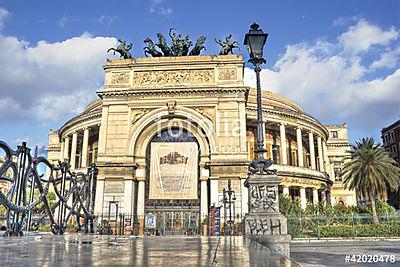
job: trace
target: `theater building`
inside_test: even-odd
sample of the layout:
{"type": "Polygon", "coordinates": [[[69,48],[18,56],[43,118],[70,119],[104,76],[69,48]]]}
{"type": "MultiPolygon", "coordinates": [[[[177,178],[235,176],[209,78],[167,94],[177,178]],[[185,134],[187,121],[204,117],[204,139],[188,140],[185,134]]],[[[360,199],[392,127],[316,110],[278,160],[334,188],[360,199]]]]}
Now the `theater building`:
{"type": "MultiPolygon", "coordinates": [[[[82,113],[66,122],[61,128],[49,133],[48,159],[56,161],[68,158],[73,169],[85,168],[95,161],[99,169],[96,194],[96,212],[105,214],[118,208],[118,212],[136,215],[142,228],[146,214],[153,213],[168,221],[205,217],[208,213],[210,205],[220,206],[229,179],[235,193],[234,200],[235,215],[239,218],[248,212],[248,192],[244,184],[247,177],[248,165],[253,156],[256,128],[256,101],[255,90],[243,85],[244,61],[241,55],[226,55],[222,56],[188,56],[108,60],[104,66],[105,76],[104,88],[97,93],[99,98],[90,103],[82,113]]],[[[344,204],[355,204],[355,193],[344,189],[340,179],[334,181],[343,162],[348,145],[347,136],[347,126],[342,136],[342,128],[335,126],[326,127],[316,119],[305,113],[301,107],[289,99],[264,89],[263,98],[263,111],[267,156],[272,159],[280,180],[280,193],[299,199],[303,208],[309,203],[329,201],[339,201],[344,204]],[[331,136],[336,130],[340,138],[331,136]]]]}

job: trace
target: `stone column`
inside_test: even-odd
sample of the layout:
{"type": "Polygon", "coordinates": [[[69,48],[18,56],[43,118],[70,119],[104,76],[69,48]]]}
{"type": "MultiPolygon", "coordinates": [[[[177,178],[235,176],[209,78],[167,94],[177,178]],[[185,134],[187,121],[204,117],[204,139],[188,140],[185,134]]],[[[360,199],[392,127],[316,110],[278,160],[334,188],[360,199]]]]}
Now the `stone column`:
{"type": "Polygon", "coordinates": [[[64,155],[65,143],[63,140],[60,144],[60,148],[61,148],[60,152],[60,156],[59,160],[63,162],[64,160],[64,155]]]}
{"type": "Polygon", "coordinates": [[[104,190],[105,180],[97,180],[96,188],[95,205],[95,213],[96,215],[100,215],[103,214],[103,208],[104,202],[103,204],[104,198],[104,190]]]}
{"type": "Polygon", "coordinates": [[[138,187],[137,212],[139,227],[139,235],[143,235],[144,233],[144,229],[145,209],[145,180],[139,180],[138,183],[138,187]]]}
{"type": "Polygon", "coordinates": [[[326,191],[325,190],[321,190],[321,202],[323,205],[326,201],[326,191]]]}
{"type": "Polygon", "coordinates": [[[201,180],[201,203],[200,210],[201,218],[202,220],[207,217],[208,213],[208,191],[207,180],[201,180]]]}
{"type": "Polygon", "coordinates": [[[298,166],[300,167],[304,167],[303,152],[302,137],[301,128],[297,127],[299,128],[296,128],[297,141],[298,157],[298,166]]]}
{"type": "Polygon", "coordinates": [[[283,186],[283,195],[289,197],[290,197],[290,193],[289,188],[288,186],[283,186]]]}
{"type": "Polygon", "coordinates": [[[219,204],[219,196],[218,183],[218,179],[210,179],[210,201],[211,201],[210,205],[214,205],[218,206],[219,204]]]}
{"type": "Polygon", "coordinates": [[[327,153],[327,149],[326,142],[324,141],[322,141],[323,156],[324,164],[324,168],[326,172],[329,172],[329,168],[328,164],[329,165],[327,153]]]}
{"type": "Polygon", "coordinates": [[[280,134],[281,152],[281,164],[283,165],[287,165],[287,159],[286,142],[285,125],[286,124],[282,124],[284,123],[280,124],[280,134]]]}
{"type": "Polygon", "coordinates": [[[324,160],[322,150],[322,141],[320,136],[317,136],[318,155],[319,163],[319,168],[320,166],[319,170],[322,172],[324,172],[325,171],[324,166],[324,160]]]}
{"type": "Polygon", "coordinates": [[[310,153],[310,157],[311,169],[314,169],[315,171],[316,167],[315,154],[314,139],[313,132],[310,131],[309,134],[309,143],[310,153]]]}
{"type": "Polygon", "coordinates": [[[135,190],[135,181],[131,179],[129,179],[124,181],[124,212],[127,214],[132,215],[134,214],[134,210],[135,190]]]}
{"type": "Polygon", "coordinates": [[[64,144],[65,145],[64,148],[64,155],[63,160],[66,159],[70,159],[69,153],[69,149],[70,137],[67,136],[65,139],[64,144]]]}
{"type": "Polygon", "coordinates": [[[89,136],[90,128],[85,128],[84,131],[83,139],[82,150],[82,155],[81,166],[82,168],[86,168],[87,166],[88,150],[88,146],[89,136]]]}
{"type": "Polygon", "coordinates": [[[71,158],[70,163],[72,169],[76,169],[77,166],[76,161],[77,142],[78,134],[77,132],[76,132],[74,132],[72,138],[71,154],[71,158]]]}
{"type": "Polygon", "coordinates": [[[305,188],[304,187],[300,187],[300,204],[302,209],[305,209],[307,205],[306,192],[305,188]]]}
{"type": "Polygon", "coordinates": [[[245,187],[245,183],[246,179],[242,179],[240,180],[241,184],[241,210],[242,218],[244,218],[244,215],[248,213],[249,209],[248,208],[248,189],[249,188],[245,187]]]}
{"type": "Polygon", "coordinates": [[[318,190],[317,188],[313,188],[313,204],[315,205],[319,203],[318,194],[318,190]]]}

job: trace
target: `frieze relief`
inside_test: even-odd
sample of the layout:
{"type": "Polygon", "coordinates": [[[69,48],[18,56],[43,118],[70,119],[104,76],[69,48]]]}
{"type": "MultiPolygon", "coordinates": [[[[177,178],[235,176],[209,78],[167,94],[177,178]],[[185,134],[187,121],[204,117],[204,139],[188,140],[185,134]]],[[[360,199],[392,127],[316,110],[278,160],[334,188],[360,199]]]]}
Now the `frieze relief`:
{"type": "Polygon", "coordinates": [[[237,78],[237,69],[235,68],[220,68],[218,71],[218,79],[221,80],[236,80],[237,78]]]}
{"type": "Polygon", "coordinates": [[[216,121],[215,120],[215,110],[214,108],[200,107],[196,107],[198,108],[194,108],[194,109],[208,119],[212,122],[216,121]]]}
{"type": "Polygon", "coordinates": [[[111,82],[110,80],[111,85],[129,84],[129,72],[114,72],[112,73],[111,74],[111,82]]]}
{"type": "Polygon", "coordinates": [[[194,70],[168,70],[142,71],[134,72],[133,77],[133,86],[146,86],[153,85],[164,86],[171,85],[169,86],[180,85],[206,85],[215,83],[214,69],[196,69],[194,70]]]}
{"type": "Polygon", "coordinates": [[[144,108],[140,109],[135,109],[131,111],[131,125],[133,125],[141,118],[145,115],[149,113],[152,109],[148,108],[144,108]]]}
{"type": "Polygon", "coordinates": [[[298,178],[293,178],[281,177],[280,179],[282,183],[295,184],[304,184],[313,186],[317,186],[317,187],[321,185],[321,181],[314,180],[310,179],[298,178]]]}

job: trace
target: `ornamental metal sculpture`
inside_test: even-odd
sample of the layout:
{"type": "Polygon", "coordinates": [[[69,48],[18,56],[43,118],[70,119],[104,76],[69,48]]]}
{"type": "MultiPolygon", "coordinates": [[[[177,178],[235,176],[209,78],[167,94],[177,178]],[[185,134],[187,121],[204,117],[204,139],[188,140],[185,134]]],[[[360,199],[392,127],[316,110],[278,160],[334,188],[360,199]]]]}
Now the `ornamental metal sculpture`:
{"type": "Polygon", "coordinates": [[[180,34],[175,33],[173,28],[170,28],[168,36],[171,38],[171,45],[168,45],[165,37],[161,33],[157,33],[158,43],[154,43],[150,38],[146,38],[143,42],[147,45],[144,49],[145,56],[151,55],[152,57],[169,56],[179,56],[196,55],[200,55],[201,51],[205,49],[204,44],[206,40],[206,36],[200,36],[197,40],[192,50],[189,49],[193,44],[191,40],[189,34],[184,37],[180,34]],[[161,51],[156,50],[158,46],[161,51]]]}
{"type": "Polygon", "coordinates": [[[232,34],[230,34],[223,40],[214,38],[215,42],[221,46],[221,49],[219,55],[224,55],[233,54],[233,49],[239,49],[240,52],[240,47],[238,42],[236,41],[232,41],[232,34]]]}
{"type": "Polygon", "coordinates": [[[0,202],[6,209],[7,225],[7,229],[4,236],[22,236],[24,229],[28,231],[37,229],[38,225],[46,218],[50,221],[52,234],[62,234],[65,232],[68,220],[74,215],[79,226],[79,229],[88,232],[93,232],[94,208],[94,200],[97,175],[98,171],[94,163],[88,169],[87,175],[81,172],[71,172],[69,162],[59,162],[56,166],[50,163],[46,158],[37,155],[37,148],[32,158],[30,151],[25,142],[14,151],[4,142],[0,140],[0,147],[5,153],[5,160],[0,169],[0,182],[9,184],[8,191],[5,195],[0,189],[0,202]],[[33,209],[42,203],[45,209],[37,219],[33,219],[33,209]],[[58,200],[54,205],[50,206],[48,198],[49,189],[53,190],[58,200]],[[46,168],[48,174],[40,174],[39,170],[42,166],[46,168]],[[84,230],[80,224],[81,217],[84,222],[84,230]],[[35,196],[35,190],[39,190],[39,196],[35,196]]]}
{"type": "Polygon", "coordinates": [[[120,43],[117,47],[118,48],[110,48],[106,51],[108,52],[113,51],[114,56],[117,51],[119,53],[121,58],[127,59],[132,58],[132,56],[130,52],[131,48],[133,47],[132,43],[127,44],[125,40],[118,39],[119,44],[120,43]]]}

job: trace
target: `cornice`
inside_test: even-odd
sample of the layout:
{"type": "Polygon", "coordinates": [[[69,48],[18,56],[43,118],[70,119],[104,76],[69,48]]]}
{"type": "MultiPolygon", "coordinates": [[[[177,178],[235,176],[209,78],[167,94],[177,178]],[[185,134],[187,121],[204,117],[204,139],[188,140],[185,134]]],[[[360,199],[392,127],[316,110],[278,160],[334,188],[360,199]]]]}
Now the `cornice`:
{"type": "MultiPolygon", "coordinates": [[[[311,127],[318,129],[324,134],[326,139],[328,138],[329,134],[328,130],[320,123],[315,119],[307,114],[293,111],[292,110],[284,109],[279,109],[274,107],[270,109],[263,108],[263,113],[265,113],[267,117],[269,115],[268,114],[277,116],[283,118],[293,119],[302,121],[306,123],[311,127]]],[[[256,114],[257,110],[256,107],[247,106],[246,111],[247,115],[251,115],[252,117],[256,118],[256,114]]]]}
{"type": "Polygon", "coordinates": [[[102,111],[101,110],[97,110],[89,113],[83,113],[71,119],[64,124],[59,130],[59,135],[61,138],[63,134],[70,128],[75,125],[80,123],[97,119],[101,119],[102,113],[102,111]]]}

